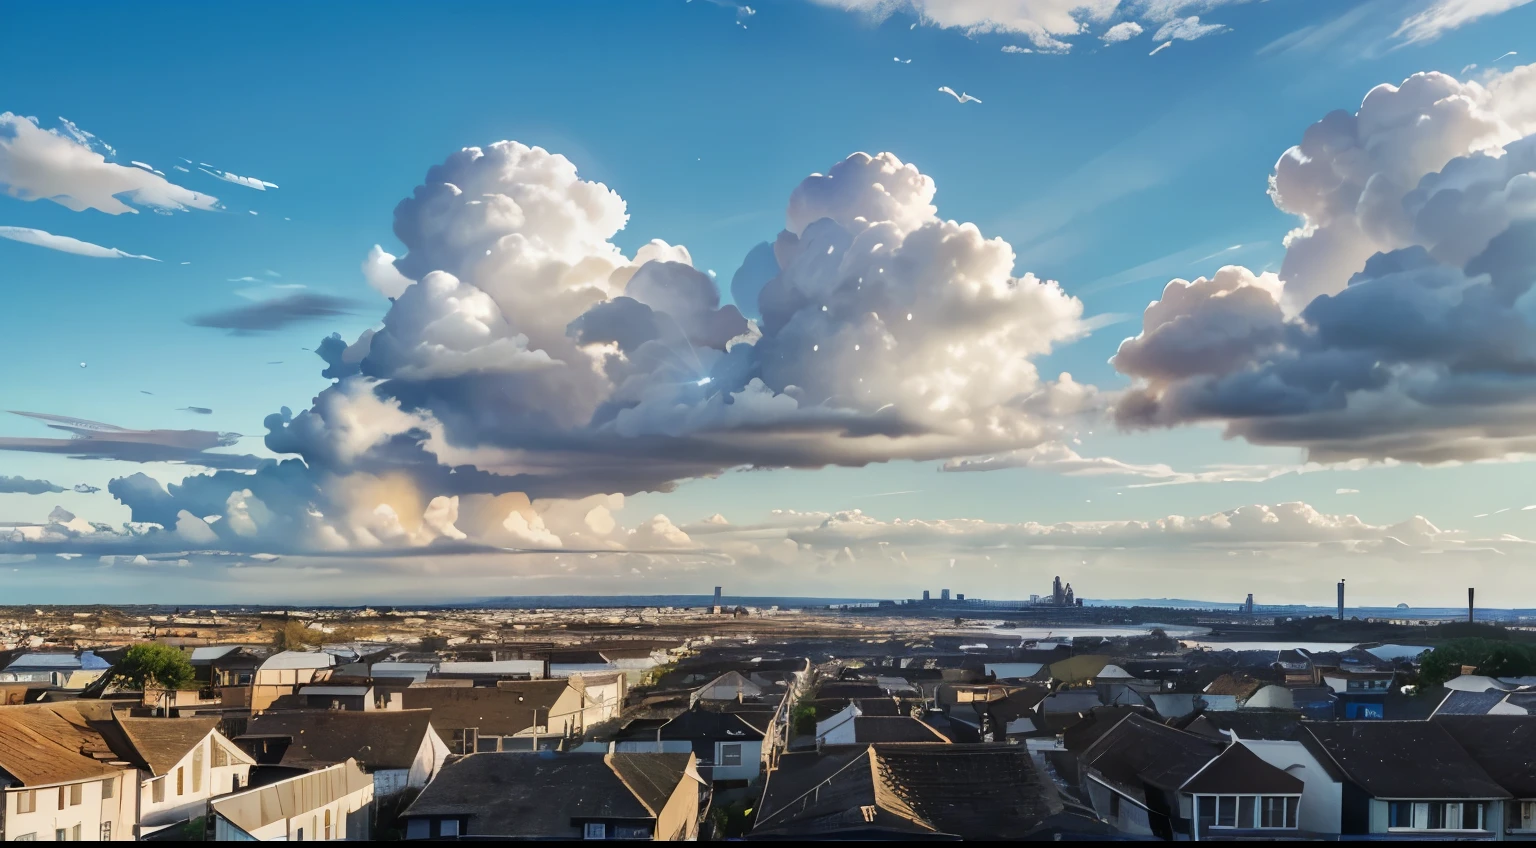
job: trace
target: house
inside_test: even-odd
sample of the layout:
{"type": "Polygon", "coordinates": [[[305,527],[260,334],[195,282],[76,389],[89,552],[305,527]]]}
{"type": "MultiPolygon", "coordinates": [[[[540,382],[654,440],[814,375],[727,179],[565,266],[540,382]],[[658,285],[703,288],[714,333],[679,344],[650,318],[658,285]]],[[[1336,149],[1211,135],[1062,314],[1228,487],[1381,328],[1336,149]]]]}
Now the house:
{"type": "MultiPolygon", "coordinates": [[[[90,718],[72,702],[0,707],[0,824],[0,841],[130,841],[135,838],[136,802],[136,778],[133,766],[121,762],[102,737],[90,727],[90,718]]],[[[106,717],[99,709],[96,717],[106,717]]]]}
{"type": "Polygon", "coordinates": [[[349,760],[325,768],[213,800],[208,805],[213,838],[218,841],[308,841],[327,840],[365,841],[369,839],[374,783],[353,761],[349,760]]]}
{"type": "MultiPolygon", "coordinates": [[[[725,701],[755,699],[765,695],[765,688],[749,679],[739,671],[731,670],[705,684],[694,692],[692,701],[725,701]]],[[[872,693],[877,696],[881,693],[877,689],[872,693]]]]}
{"type": "Polygon", "coordinates": [[[95,682],[110,670],[111,664],[88,650],[78,653],[26,653],[16,657],[0,673],[0,682],[39,683],[55,688],[80,691],[95,682]]]}
{"type": "Polygon", "coordinates": [[[1337,718],[1350,720],[1361,719],[1381,719],[1385,717],[1385,702],[1396,676],[1392,670],[1377,670],[1373,667],[1356,669],[1345,668],[1341,660],[1341,668],[1321,672],[1322,682],[1332,690],[1338,702],[1337,718]]]}
{"type": "Polygon", "coordinates": [[[675,841],[696,839],[703,782],[697,774],[691,753],[602,753],[477,753],[447,766],[404,812],[407,840],[458,837],[543,839],[641,839],[675,841]]]}
{"type": "Polygon", "coordinates": [[[1302,740],[1319,760],[1328,759],[1342,776],[1343,789],[1339,832],[1344,835],[1389,835],[1399,838],[1414,835],[1453,836],[1457,838],[1495,838],[1502,826],[1504,807],[1512,795],[1499,785],[1446,729],[1442,721],[1381,721],[1361,722],[1308,722],[1302,740]]]}
{"type": "Polygon", "coordinates": [[[1528,839],[1536,837],[1536,755],[1536,717],[1491,715],[1487,716],[1452,716],[1435,719],[1498,785],[1513,797],[1506,807],[1503,824],[1505,834],[1510,837],[1528,839]]]}
{"type": "Polygon", "coordinates": [[[189,656],[189,661],[194,669],[196,680],[205,686],[216,689],[227,687],[246,687],[252,684],[265,656],[250,647],[234,645],[195,647],[189,656]]]}
{"type": "MultiPolygon", "coordinates": [[[[332,683],[314,684],[300,687],[293,698],[285,698],[281,700],[291,702],[293,707],[313,710],[360,711],[401,710],[401,689],[377,689],[371,684],[356,684],[338,681],[332,683]]],[[[274,702],[268,709],[275,709],[280,702],[274,702]]]]}
{"type": "Polygon", "coordinates": [[[700,774],[709,782],[750,781],[757,778],[763,766],[766,723],[755,724],[742,714],[695,708],[681,714],[658,728],[658,739],[664,743],[668,741],[686,741],[690,743],[700,774]]]}
{"type": "Polygon", "coordinates": [[[1295,837],[1298,833],[1298,818],[1305,785],[1301,779],[1266,761],[1245,745],[1233,744],[1198,770],[1179,787],[1181,809],[1187,805],[1195,839],[1248,837],[1271,838],[1295,837]]]}
{"type": "Polygon", "coordinates": [[[1184,791],[1185,784],[1218,756],[1225,747],[1218,741],[1163,725],[1140,714],[1127,714],[1078,754],[1079,784],[1098,817],[1124,833],[1173,839],[1175,834],[1191,834],[1196,819],[1191,793],[1184,791]]]}
{"type": "Polygon", "coordinates": [[[322,651],[283,651],[265,659],[255,671],[250,693],[249,706],[253,712],[262,712],[280,697],[295,694],[299,688],[324,678],[335,663],[335,655],[322,651]]]}
{"type": "Polygon", "coordinates": [[[949,738],[922,721],[906,716],[893,715],[885,716],[866,715],[856,701],[840,712],[825,720],[817,723],[816,738],[819,745],[865,745],[881,742],[950,742],[949,738]]]}
{"type": "Polygon", "coordinates": [[[585,732],[582,720],[586,713],[582,692],[571,685],[570,680],[530,680],[526,681],[503,681],[493,688],[466,686],[412,686],[402,691],[402,707],[407,710],[429,709],[432,713],[431,724],[452,752],[458,754],[507,750],[520,739],[525,742],[542,737],[565,737],[585,732]]]}
{"type": "Polygon", "coordinates": [[[1001,745],[898,744],[872,745],[851,754],[835,754],[770,773],[764,799],[772,801],[757,817],[751,836],[768,839],[956,839],[1023,838],[1062,810],[1062,804],[1048,778],[1038,769],[1023,746],[1001,745]]]}
{"type": "Polygon", "coordinates": [[[93,722],[120,758],[138,769],[138,822],[142,834],[201,817],[210,798],[236,791],[247,784],[254,760],[219,732],[217,718],[130,718],[118,713],[109,721],[93,722]]]}
{"type": "Polygon", "coordinates": [[[431,710],[406,710],[402,711],[318,711],[266,713],[252,718],[243,734],[235,740],[260,766],[273,765],[308,771],[322,769],[350,759],[373,778],[375,799],[386,798],[403,789],[424,787],[439,772],[450,753],[447,746],[431,725],[431,710]]]}
{"type": "Polygon", "coordinates": [[[1303,786],[1297,825],[1302,833],[1311,836],[1336,836],[1340,830],[1344,776],[1330,760],[1319,758],[1299,740],[1300,726],[1294,739],[1280,740],[1242,738],[1235,743],[1245,747],[1267,763],[1300,780],[1303,786]]]}

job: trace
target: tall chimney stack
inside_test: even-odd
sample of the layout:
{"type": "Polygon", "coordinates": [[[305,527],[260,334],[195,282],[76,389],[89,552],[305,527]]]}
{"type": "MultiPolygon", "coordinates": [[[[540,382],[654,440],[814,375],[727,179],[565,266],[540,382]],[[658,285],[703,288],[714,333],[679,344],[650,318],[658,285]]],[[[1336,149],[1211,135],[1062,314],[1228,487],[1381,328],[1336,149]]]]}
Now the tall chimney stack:
{"type": "Polygon", "coordinates": [[[1473,623],[1475,620],[1474,612],[1475,608],[1474,604],[1475,588],[1469,586],[1468,591],[1468,623],[1473,623]]]}
{"type": "Polygon", "coordinates": [[[1345,599],[1345,581],[1341,579],[1337,585],[1338,603],[1338,621],[1344,621],[1345,599]]]}

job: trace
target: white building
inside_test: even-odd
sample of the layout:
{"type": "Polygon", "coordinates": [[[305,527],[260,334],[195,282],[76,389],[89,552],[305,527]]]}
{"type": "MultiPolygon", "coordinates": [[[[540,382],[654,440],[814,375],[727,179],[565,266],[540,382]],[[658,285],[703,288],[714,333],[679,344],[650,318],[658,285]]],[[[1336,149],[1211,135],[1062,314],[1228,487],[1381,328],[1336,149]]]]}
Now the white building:
{"type": "Polygon", "coordinates": [[[370,836],[369,822],[374,795],[374,782],[351,759],[320,770],[215,800],[209,805],[216,841],[367,841],[370,836]]]}
{"type": "Polygon", "coordinates": [[[249,769],[256,762],[216,730],[218,720],[214,718],[131,718],[118,716],[114,722],[129,747],[118,753],[129,758],[138,769],[138,799],[140,835],[202,817],[209,799],[237,791],[248,783],[249,769]]]}
{"type": "Polygon", "coordinates": [[[0,841],[133,841],[136,815],[135,770],[129,765],[119,761],[100,735],[90,729],[89,721],[102,717],[97,709],[82,713],[71,703],[0,707],[0,841]]]}

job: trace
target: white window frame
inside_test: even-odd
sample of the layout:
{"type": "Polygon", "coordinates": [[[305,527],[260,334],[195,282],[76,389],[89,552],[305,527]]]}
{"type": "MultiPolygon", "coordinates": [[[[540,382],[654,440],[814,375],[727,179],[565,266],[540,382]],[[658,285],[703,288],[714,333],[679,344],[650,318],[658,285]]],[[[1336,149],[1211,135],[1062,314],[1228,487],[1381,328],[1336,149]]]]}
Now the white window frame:
{"type": "Polygon", "coordinates": [[[1213,812],[1209,830],[1294,830],[1299,828],[1300,795],[1286,794],[1232,794],[1228,795],[1200,794],[1194,796],[1196,804],[1203,808],[1209,804],[1213,812]],[[1290,824],[1272,825],[1263,825],[1264,799],[1283,799],[1284,814],[1282,820],[1295,822],[1290,824]],[[1222,823],[1223,801],[1230,803],[1230,823],[1222,823]],[[1242,808],[1246,804],[1252,816],[1252,824],[1243,825],[1242,808]]]}
{"type": "Polygon", "coordinates": [[[1488,833],[1488,802],[1480,800],[1434,800],[1416,801],[1405,800],[1401,801],[1388,801],[1388,833],[1424,832],[1429,833],[1488,833]],[[1411,816],[1412,823],[1409,827],[1391,826],[1391,804],[1410,804],[1412,809],[1411,816]],[[1479,819],[1475,826],[1469,828],[1460,818],[1464,813],[1466,804],[1474,804],[1479,819]],[[1441,827],[1430,827],[1430,819],[1431,805],[1441,805],[1441,827]],[[1456,811],[1457,822],[1455,827],[1446,826],[1450,820],[1450,809],[1453,805],[1456,811]]]}

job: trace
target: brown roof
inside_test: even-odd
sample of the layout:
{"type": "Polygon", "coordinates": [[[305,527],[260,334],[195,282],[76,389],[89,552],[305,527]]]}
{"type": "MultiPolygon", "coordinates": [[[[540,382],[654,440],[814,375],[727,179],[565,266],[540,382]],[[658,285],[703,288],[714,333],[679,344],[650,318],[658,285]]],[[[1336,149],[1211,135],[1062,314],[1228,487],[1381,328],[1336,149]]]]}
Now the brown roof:
{"type": "Polygon", "coordinates": [[[1182,785],[1180,792],[1195,794],[1257,794],[1300,795],[1304,787],[1303,780],[1265,761],[1243,744],[1232,744],[1182,785]]]}
{"type": "Polygon", "coordinates": [[[402,707],[407,710],[430,709],[432,725],[447,742],[452,740],[453,731],[466,728],[478,728],[479,735],[513,735],[533,728],[536,709],[544,724],[550,724],[549,711],[570,686],[566,680],[539,680],[535,681],[507,681],[495,688],[422,688],[412,687],[402,690],[402,707]]]}
{"type": "Polygon", "coordinates": [[[0,707],[0,767],[24,786],[36,786],[87,779],[111,774],[121,770],[103,761],[115,758],[101,735],[90,727],[88,718],[71,704],[33,705],[0,707]]]}
{"type": "Polygon", "coordinates": [[[1240,679],[1230,674],[1223,674],[1205,687],[1204,693],[1215,695],[1233,695],[1239,700],[1243,700],[1253,695],[1263,686],[1261,682],[1249,679],[1240,679]]]}
{"type": "Polygon", "coordinates": [[[218,718],[138,718],[118,717],[117,721],[141,763],[155,776],[167,774],[184,757],[216,728],[219,722],[218,718]]]}
{"type": "Polygon", "coordinates": [[[394,711],[341,711],[337,710],[267,713],[253,717],[240,738],[267,737],[287,737],[291,742],[282,755],[280,765],[305,768],[321,768],[353,759],[366,771],[410,768],[430,726],[431,709],[394,711]]]}

